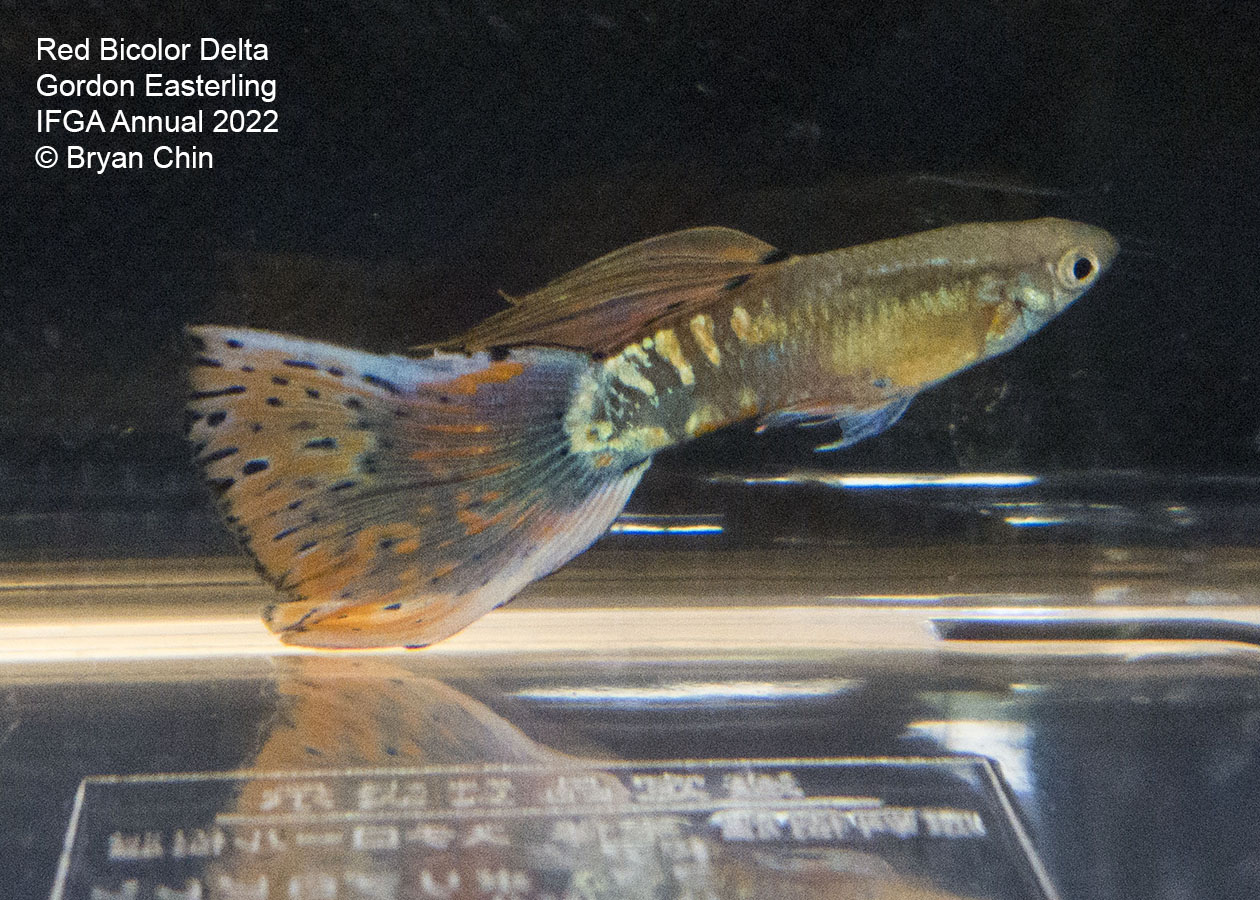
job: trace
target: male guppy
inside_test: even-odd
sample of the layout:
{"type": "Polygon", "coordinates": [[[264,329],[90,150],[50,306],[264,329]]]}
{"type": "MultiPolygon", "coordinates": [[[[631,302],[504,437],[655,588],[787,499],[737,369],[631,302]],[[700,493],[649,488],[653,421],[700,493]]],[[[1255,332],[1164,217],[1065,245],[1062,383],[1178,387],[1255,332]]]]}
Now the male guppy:
{"type": "Polygon", "coordinates": [[[966,368],[1009,349],[1044,325],[1096,281],[1118,250],[1104,230],[1056,218],[1023,222],[965,224],[817,255],[795,256],[735,230],[714,227],[685,230],[632,244],[566,274],[452,341],[404,355],[377,355],[263,331],[212,326],[189,329],[201,351],[191,371],[191,436],[227,519],[283,596],[265,611],[266,622],[289,643],[332,647],[424,645],[449,636],[587,548],[616,518],[656,452],[735,422],[759,417],[762,425],[836,423],[844,437],[819,449],[845,447],[892,425],[917,393],[966,368]]]}

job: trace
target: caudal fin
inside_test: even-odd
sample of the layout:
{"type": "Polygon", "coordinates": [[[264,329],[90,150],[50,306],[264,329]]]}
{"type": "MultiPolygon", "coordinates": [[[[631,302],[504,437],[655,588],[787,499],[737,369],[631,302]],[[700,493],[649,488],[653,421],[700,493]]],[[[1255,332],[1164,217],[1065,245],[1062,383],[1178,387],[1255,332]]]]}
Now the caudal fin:
{"type": "Polygon", "coordinates": [[[449,636],[581,552],[602,534],[624,505],[647,463],[620,472],[597,468],[582,454],[571,453],[562,422],[577,380],[591,363],[583,353],[532,347],[503,353],[437,354],[427,359],[376,355],[262,331],[204,326],[188,329],[200,351],[191,371],[190,434],[227,521],[257,560],[262,573],[288,597],[268,607],[264,619],[288,643],[327,647],[422,646],[449,636]]]}

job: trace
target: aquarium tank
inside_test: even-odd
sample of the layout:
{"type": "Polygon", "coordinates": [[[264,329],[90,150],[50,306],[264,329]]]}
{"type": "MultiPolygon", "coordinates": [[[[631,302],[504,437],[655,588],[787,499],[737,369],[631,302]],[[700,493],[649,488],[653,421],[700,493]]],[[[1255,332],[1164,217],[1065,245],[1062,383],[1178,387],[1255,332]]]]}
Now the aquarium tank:
{"type": "Polygon", "coordinates": [[[19,3],[4,8],[0,323],[0,894],[19,900],[345,900],[673,898],[680,900],[1246,900],[1260,895],[1260,227],[1256,224],[1260,16],[1250,4],[1078,2],[505,2],[501,0],[222,3],[204,5],[19,3]]]}

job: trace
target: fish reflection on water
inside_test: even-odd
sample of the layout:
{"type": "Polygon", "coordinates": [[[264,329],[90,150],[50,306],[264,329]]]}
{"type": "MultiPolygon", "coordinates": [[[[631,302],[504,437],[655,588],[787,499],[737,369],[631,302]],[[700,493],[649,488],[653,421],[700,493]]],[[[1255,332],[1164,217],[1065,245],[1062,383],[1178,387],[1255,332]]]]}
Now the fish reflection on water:
{"type": "Polygon", "coordinates": [[[818,450],[845,448],[893,425],[918,393],[983,360],[1008,351],[1052,319],[1096,282],[1118,252],[1114,239],[1102,229],[1057,218],[1022,222],[966,224],[816,255],[797,256],[728,228],[696,228],[635,243],[568,273],[451,341],[386,357],[268,332],[212,326],[189,329],[200,351],[191,372],[190,433],[224,516],[284,598],[267,608],[265,620],[286,642],[315,646],[423,646],[454,633],[581,552],[608,529],[657,452],[739,421],[758,419],[762,427],[835,425],[843,434],[818,450]]]}
{"type": "MultiPolygon", "coordinates": [[[[365,867],[364,851],[345,839],[317,848],[319,872],[341,872],[347,888],[403,900],[440,897],[455,900],[487,896],[475,873],[518,873],[499,895],[524,900],[661,900],[704,897],[721,900],[977,900],[937,888],[921,878],[905,874],[876,854],[843,848],[742,844],[724,841],[714,820],[696,833],[686,820],[666,813],[641,816],[636,824],[623,812],[583,817],[608,832],[608,839],[566,842],[539,831],[553,826],[533,816],[505,817],[495,839],[471,846],[404,844],[365,867]]],[[[404,666],[376,660],[307,656],[276,659],[277,711],[249,768],[259,774],[245,782],[223,813],[248,813],[263,809],[276,772],[397,770],[403,780],[408,769],[434,765],[457,766],[456,772],[503,773],[500,764],[527,764],[560,774],[569,770],[594,779],[611,808],[632,803],[629,789],[615,774],[591,768],[590,762],[545,748],[478,701],[436,679],[417,675],[404,666]]],[[[243,853],[208,862],[200,880],[209,890],[298,889],[311,885],[311,855],[280,853],[256,858],[243,853]]]]}

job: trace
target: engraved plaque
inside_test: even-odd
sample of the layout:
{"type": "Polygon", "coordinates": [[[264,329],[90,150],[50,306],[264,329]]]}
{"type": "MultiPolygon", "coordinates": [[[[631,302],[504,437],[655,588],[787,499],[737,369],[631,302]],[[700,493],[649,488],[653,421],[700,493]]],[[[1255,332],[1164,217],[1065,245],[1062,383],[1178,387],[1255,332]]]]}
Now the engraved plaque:
{"type": "Polygon", "coordinates": [[[580,763],[558,766],[499,765],[274,773],[261,772],[88,778],[80,786],[51,900],[414,900],[476,898],[507,900],[793,898],[1053,900],[1055,895],[988,759],[950,756],[936,759],[698,760],[644,763],[580,763]]]}

